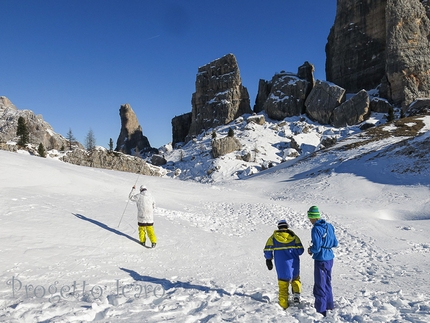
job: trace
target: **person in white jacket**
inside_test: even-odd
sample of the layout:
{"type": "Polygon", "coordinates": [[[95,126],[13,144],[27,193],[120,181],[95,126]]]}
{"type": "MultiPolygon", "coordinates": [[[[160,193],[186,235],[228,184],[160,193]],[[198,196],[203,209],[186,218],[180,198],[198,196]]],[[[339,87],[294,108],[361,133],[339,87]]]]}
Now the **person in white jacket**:
{"type": "Polygon", "coordinates": [[[130,192],[129,197],[130,200],[136,202],[138,211],[137,219],[138,221],[138,225],[139,237],[141,244],[145,246],[146,238],[146,232],[152,244],[151,246],[153,249],[156,245],[157,239],[153,228],[154,220],[153,215],[155,207],[155,202],[152,196],[144,185],[140,186],[140,187],[140,194],[133,194],[134,192],[135,186],[133,186],[133,190],[130,192]]]}

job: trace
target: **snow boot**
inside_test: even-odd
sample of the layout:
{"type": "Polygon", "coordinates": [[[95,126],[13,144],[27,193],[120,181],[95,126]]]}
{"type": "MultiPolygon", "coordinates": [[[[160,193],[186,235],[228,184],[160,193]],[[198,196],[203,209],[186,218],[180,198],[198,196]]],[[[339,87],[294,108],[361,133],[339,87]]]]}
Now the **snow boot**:
{"type": "Polygon", "coordinates": [[[294,304],[300,304],[300,294],[296,293],[294,293],[294,298],[293,296],[294,304]]]}

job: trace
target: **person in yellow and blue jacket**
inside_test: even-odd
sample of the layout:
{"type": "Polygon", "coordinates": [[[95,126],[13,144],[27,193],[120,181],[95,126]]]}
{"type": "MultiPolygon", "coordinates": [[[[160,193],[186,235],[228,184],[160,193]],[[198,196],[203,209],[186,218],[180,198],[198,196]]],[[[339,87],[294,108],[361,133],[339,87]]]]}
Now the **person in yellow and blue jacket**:
{"type": "Polygon", "coordinates": [[[286,220],[280,220],[278,223],[278,230],[275,230],[272,236],[267,241],[264,250],[264,256],[266,260],[266,265],[269,270],[273,270],[273,264],[272,260],[274,259],[278,279],[279,293],[279,305],[284,309],[288,308],[289,287],[290,283],[293,293],[294,303],[300,303],[301,286],[300,275],[300,260],[299,256],[303,254],[304,250],[303,246],[299,237],[290,229],[286,220]]]}

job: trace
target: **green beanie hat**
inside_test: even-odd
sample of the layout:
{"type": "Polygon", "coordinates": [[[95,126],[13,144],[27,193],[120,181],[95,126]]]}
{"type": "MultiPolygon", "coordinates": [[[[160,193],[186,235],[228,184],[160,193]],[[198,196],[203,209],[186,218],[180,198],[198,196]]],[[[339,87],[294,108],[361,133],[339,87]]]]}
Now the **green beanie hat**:
{"type": "Polygon", "coordinates": [[[320,218],[320,214],[319,210],[317,206],[311,206],[307,213],[308,214],[308,218],[311,219],[318,219],[320,218]]]}

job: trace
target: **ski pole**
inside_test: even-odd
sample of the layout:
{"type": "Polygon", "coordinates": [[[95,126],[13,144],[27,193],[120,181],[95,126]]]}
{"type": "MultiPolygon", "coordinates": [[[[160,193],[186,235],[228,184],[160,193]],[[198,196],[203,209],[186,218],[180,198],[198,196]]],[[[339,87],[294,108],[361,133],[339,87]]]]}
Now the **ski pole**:
{"type": "MultiPolygon", "coordinates": [[[[119,227],[124,215],[129,202],[129,199],[128,199],[125,207],[121,217],[119,223],[117,227],[119,227]]],[[[134,185],[133,187],[129,194],[130,195],[134,188],[134,185]]]]}
{"type": "MultiPolygon", "coordinates": [[[[142,168],[139,172],[133,187],[129,194],[129,196],[135,187],[138,181],[138,180],[143,168],[143,164],[142,166],[142,168]]],[[[119,227],[126,210],[127,207],[130,199],[128,199],[126,205],[122,214],[121,218],[117,227],[119,227]]]]}

